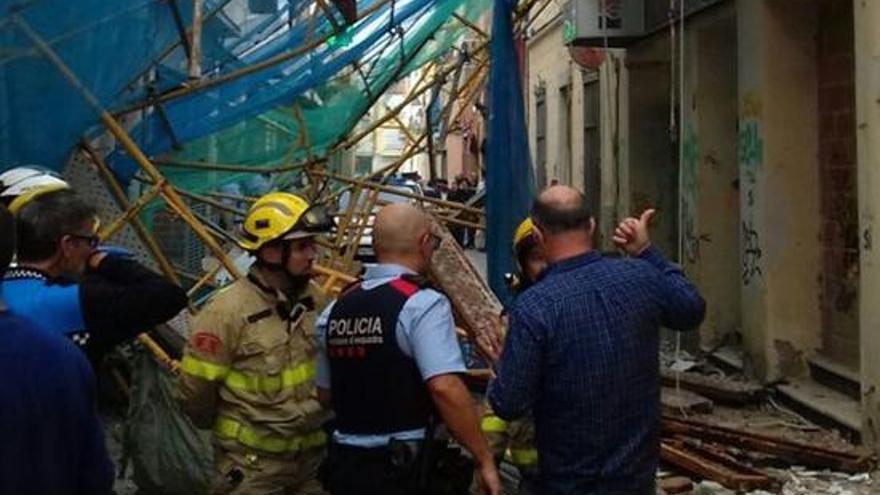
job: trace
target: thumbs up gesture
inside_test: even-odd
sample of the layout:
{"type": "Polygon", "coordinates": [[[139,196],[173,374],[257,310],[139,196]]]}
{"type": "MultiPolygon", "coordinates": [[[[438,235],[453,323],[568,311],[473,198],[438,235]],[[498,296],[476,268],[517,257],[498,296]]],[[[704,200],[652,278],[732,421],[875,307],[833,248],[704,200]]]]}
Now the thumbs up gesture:
{"type": "Polygon", "coordinates": [[[639,218],[629,217],[620,222],[612,237],[613,241],[617,247],[624,251],[631,256],[636,256],[642,253],[646,248],[650,246],[650,238],[648,232],[648,226],[656,211],[653,209],[648,209],[641,214],[639,218]]]}

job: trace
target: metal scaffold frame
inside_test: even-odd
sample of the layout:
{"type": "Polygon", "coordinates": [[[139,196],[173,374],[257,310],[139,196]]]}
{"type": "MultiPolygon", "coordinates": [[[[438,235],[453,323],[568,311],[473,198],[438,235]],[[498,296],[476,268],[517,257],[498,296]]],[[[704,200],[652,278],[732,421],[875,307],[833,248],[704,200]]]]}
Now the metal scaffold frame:
{"type": "MultiPolygon", "coordinates": [[[[189,62],[189,80],[187,85],[147,99],[123,109],[111,110],[105,108],[47,42],[21,16],[10,17],[36,48],[97,113],[105,129],[138,166],[139,172],[135,178],[150,187],[136,198],[130,198],[97,149],[86,138],[81,141],[79,151],[97,170],[122,212],[100,231],[101,239],[108,239],[126,226],[131,226],[164,275],[179,285],[182,277],[196,280],[188,292],[190,297],[208,284],[222,268],[234,279],[241,275],[224,248],[224,240],[233,241],[235,236],[212,225],[191,210],[183,198],[243,217],[246,211],[221,202],[222,198],[248,203],[255,199],[219,193],[194,194],[174,186],[161,171],[165,166],[207,171],[279,174],[302,170],[309,179],[310,186],[306,192],[313,202],[329,203],[347,190],[356,200],[366,193],[365,202],[351,200],[347,210],[334,212],[339,220],[335,236],[321,243],[328,249],[315,268],[325,291],[334,292],[353,280],[354,260],[359,241],[369,227],[369,216],[374,209],[387,201],[380,199],[380,193],[395,195],[422,203],[440,222],[476,229],[485,229],[483,210],[440,199],[410,194],[388,185],[389,179],[411,158],[424,152],[432,130],[429,125],[418,135],[412,135],[399,116],[411,104],[430,91],[451,83],[441,114],[453,126],[482,91],[488,76],[489,35],[476,25],[459,15],[453,17],[480,37],[481,43],[469,54],[442,68],[431,62],[402,101],[378,118],[341,139],[321,156],[315,156],[303,125],[295,143],[307,154],[306,160],[269,167],[252,167],[240,165],[185,161],[165,158],[149,159],[118,120],[120,116],[225,83],[292,59],[326,43],[333,35],[307,39],[303,45],[260,62],[214,78],[206,78],[200,73],[198,34],[201,22],[216,12],[197,15],[190,33],[182,29],[179,44],[184,44],[189,62]],[[161,199],[169,209],[191,229],[218,263],[199,274],[185,274],[173,266],[155,238],[139,218],[139,213],[155,199],[161,199]],[[405,131],[408,144],[398,159],[381,170],[362,177],[349,177],[327,170],[324,166],[333,153],[352,148],[389,121],[405,131]],[[331,182],[343,186],[334,193],[321,196],[331,182]],[[468,63],[474,64],[463,80],[459,77],[468,63]]],[[[139,338],[161,361],[176,370],[177,363],[145,334],[139,338]]],[[[547,4],[551,0],[526,0],[514,15],[522,28],[531,8],[540,3],[547,4]]],[[[358,15],[364,18],[393,0],[380,0],[358,15]]],[[[375,106],[380,95],[372,93],[369,107],[375,106]]],[[[298,108],[293,106],[294,118],[302,124],[298,108]]],[[[395,76],[381,93],[397,80],[395,76]]],[[[418,55],[421,45],[409,57],[418,55]]]]}

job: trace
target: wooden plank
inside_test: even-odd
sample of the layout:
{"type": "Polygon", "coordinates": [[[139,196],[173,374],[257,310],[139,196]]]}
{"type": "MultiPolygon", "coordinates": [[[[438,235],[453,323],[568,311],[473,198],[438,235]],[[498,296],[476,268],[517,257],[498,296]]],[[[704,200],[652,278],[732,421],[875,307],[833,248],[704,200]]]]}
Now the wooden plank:
{"type": "Polygon", "coordinates": [[[500,350],[500,343],[503,337],[502,330],[493,320],[501,315],[503,307],[482,278],[479,272],[446,228],[435,221],[431,231],[441,239],[440,245],[434,254],[430,271],[430,277],[434,282],[449,298],[462,327],[476,344],[478,349],[483,356],[489,359],[500,350]]]}
{"type": "Polygon", "coordinates": [[[682,442],[673,440],[664,440],[661,444],[661,459],[667,463],[685,471],[719,483],[730,489],[741,491],[769,488],[773,485],[773,480],[768,476],[743,465],[709,458],[691,449],[682,442]]]}
{"type": "Polygon", "coordinates": [[[874,463],[870,457],[852,453],[822,448],[785,439],[688,420],[668,417],[663,417],[662,428],[665,436],[678,435],[711,441],[773,455],[788,462],[813,468],[828,469],[850,473],[860,473],[871,469],[874,463]]]}

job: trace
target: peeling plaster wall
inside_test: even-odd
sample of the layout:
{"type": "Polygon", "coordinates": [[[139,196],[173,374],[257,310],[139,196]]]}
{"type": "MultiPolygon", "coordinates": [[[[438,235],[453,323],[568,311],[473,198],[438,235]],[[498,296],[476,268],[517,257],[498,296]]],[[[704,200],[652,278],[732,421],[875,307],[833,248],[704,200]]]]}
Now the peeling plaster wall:
{"type": "MultiPolygon", "coordinates": [[[[670,88],[671,81],[678,78],[678,63],[674,79],[671,73],[669,32],[665,30],[630,47],[627,54],[630,105],[629,118],[629,199],[633,211],[638,211],[649,205],[658,207],[659,213],[651,234],[668,256],[679,258],[687,274],[700,288],[708,303],[707,318],[698,337],[694,333],[685,338],[685,345],[694,349],[700,342],[710,346],[740,328],[739,202],[737,152],[737,37],[735,3],[729,2],[689,18],[685,27],[684,80],[681,187],[679,195],[679,141],[670,139],[670,102],[674,97],[678,114],[679,87],[670,88]]],[[[676,57],[681,34],[679,30],[676,40],[676,57]]]]}
{"type": "Polygon", "coordinates": [[[738,244],[740,224],[737,149],[737,60],[735,12],[731,3],[704,16],[699,16],[690,28],[687,45],[692,67],[686,74],[686,103],[683,164],[682,219],[682,262],[686,271],[699,286],[708,304],[706,319],[701,329],[701,342],[710,348],[741,329],[740,283],[741,275],[738,244]]]}
{"type": "Polygon", "coordinates": [[[819,346],[821,315],[818,308],[820,264],[818,178],[818,117],[815,102],[817,79],[815,70],[817,21],[814,2],[798,3],[804,8],[792,9],[792,1],[737,2],[739,51],[739,150],[741,210],[740,252],[742,267],[743,332],[748,349],[760,375],[767,379],[802,371],[804,367],[781,362],[778,350],[790,344],[795,350],[810,352],[819,346]]]}
{"type": "Polygon", "coordinates": [[[858,174],[860,268],[860,297],[869,304],[860,304],[861,377],[863,397],[863,439],[880,452],[880,369],[880,306],[876,303],[880,298],[880,259],[876,248],[877,222],[880,217],[880,28],[880,3],[872,0],[854,0],[855,37],[858,174]]]}
{"type": "Polygon", "coordinates": [[[822,354],[853,370],[859,369],[859,328],[858,324],[859,304],[859,239],[856,153],[853,6],[850,1],[822,0],[819,5],[820,19],[817,41],[818,107],[820,121],[819,148],[821,218],[822,222],[823,270],[820,302],[822,314],[822,354]]]}

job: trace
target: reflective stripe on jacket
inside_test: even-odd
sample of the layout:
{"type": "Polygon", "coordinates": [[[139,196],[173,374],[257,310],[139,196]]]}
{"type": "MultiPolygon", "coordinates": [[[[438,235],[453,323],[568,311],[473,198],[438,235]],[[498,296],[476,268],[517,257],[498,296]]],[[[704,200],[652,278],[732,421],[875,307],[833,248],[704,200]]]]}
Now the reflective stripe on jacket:
{"type": "Polygon", "coordinates": [[[182,358],[179,395],[184,410],[200,428],[214,428],[215,436],[225,447],[235,448],[242,445],[272,452],[290,451],[299,446],[315,446],[320,426],[330,416],[317,402],[314,383],[316,348],[313,332],[316,314],[324,305],[324,297],[317,285],[311,284],[296,303],[290,304],[280,293],[267,289],[260,281],[258,274],[252,271],[248,278],[242,278],[216,294],[192,322],[191,335],[182,358]]]}

